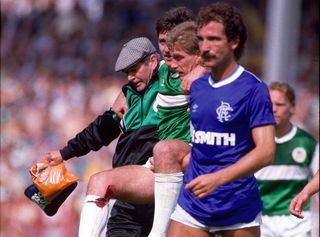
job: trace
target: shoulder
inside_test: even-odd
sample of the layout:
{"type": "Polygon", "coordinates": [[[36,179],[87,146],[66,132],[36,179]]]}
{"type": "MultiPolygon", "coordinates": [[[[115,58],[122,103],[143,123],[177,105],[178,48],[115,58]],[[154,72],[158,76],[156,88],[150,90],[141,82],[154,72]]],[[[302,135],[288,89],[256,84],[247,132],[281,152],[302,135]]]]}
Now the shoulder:
{"type": "Polygon", "coordinates": [[[262,93],[260,94],[265,95],[269,96],[269,92],[268,87],[265,82],[264,82],[254,74],[247,70],[244,70],[240,77],[242,78],[241,82],[242,82],[244,87],[248,87],[247,88],[253,96],[253,94],[262,93]]]}
{"type": "Polygon", "coordinates": [[[243,78],[248,85],[254,88],[260,88],[267,89],[267,85],[257,76],[253,73],[245,69],[244,68],[242,75],[241,73],[240,78],[243,78]]]}
{"type": "Polygon", "coordinates": [[[194,86],[196,86],[206,83],[208,83],[208,81],[210,77],[210,72],[205,73],[203,76],[202,76],[192,82],[192,86],[196,85],[194,86]]]}
{"type": "Polygon", "coordinates": [[[159,65],[158,72],[162,72],[167,71],[169,70],[168,66],[163,59],[162,61],[160,61],[159,65]]]}
{"type": "Polygon", "coordinates": [[[303,138],[310,141],[312,143],[316,144],[317,142],[315,138],[309,133],[303,129],[298,127],[297,128],[296,138],[297,137],[303,138]]]}
{"type": "Polygon", "coordinates": [[[163,62],[165,61],[161,61],[160,64],[160,66],[159,66],[157,75],[159,80],[163,82],[163,81],[167,81],[166,80],[169,76],[169,69],[168,65],[163,62]]]}

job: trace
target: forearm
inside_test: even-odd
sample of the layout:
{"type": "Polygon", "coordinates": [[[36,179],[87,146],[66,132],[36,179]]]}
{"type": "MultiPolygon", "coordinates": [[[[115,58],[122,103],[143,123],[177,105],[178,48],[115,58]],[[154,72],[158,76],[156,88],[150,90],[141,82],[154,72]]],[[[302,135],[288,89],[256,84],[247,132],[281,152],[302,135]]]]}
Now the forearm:
{"type": "Polygon", "coordinates": [[[314,176],[309,182],[303,189],[302,192],[306,193],[307,194],[309,198],[316,193],[319,192],[319,169],[316,174],[314,176]]]}
{"type": "Polygon", "coordinates": [[[273,157],[273,153],[268,152],[264,152],[260,151],[263,149],[255,149],[243,157],[236,163],[226,168],[221,170],[216,173],[215,177],[218,177],[219,181],[219,184],[222,185],[236,180],[251,175],[262,168],[268,165],[272,162],[273,157]]]}
{"type": "Polygon", "coordinates": [[[270,125],[262,128],[258,128],[253,130],[253,135],[256,145],[256,147],[244,156],[237,162],[235,164],[231,165],[224,169],[218,171],[215,177],[218,177],[220,185],[242,178],[252,174],[264,167],[271,164],[273,160],[274,156],[275,147],[274,136],[274,127],[270,125]]]}
{"type": "Polygon", "coordinates": [[[106,111],[104,114],[97,117],[96,120],[91,123],[83,130],[79,133],[72,139],[70,139],[65,147],[60,150],[61,155],[64,160],[67,160],[73,157],[77,157],[82,156],[86,154],[91,151],[95,151],[99,150],[102,146],[107,145],[115,139],[120,133],[119,125],[118,122],[113,119],[113,111],[106,111]]]}

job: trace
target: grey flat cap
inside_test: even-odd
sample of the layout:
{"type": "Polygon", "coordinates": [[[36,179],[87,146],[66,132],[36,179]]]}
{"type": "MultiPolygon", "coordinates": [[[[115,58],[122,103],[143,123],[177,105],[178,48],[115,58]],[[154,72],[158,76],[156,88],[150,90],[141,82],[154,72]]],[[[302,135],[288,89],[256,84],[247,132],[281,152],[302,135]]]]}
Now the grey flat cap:
{"type": "Polygon", "coordinates": [[[122,71],[129,68],[137,63],[149,55],[156,52],[156,49],[148,38],[144,37],[138,37],[140,38],[135,38],[124,44],[119,55],[115,65],[115,71],[117,72],[122,71]]]}

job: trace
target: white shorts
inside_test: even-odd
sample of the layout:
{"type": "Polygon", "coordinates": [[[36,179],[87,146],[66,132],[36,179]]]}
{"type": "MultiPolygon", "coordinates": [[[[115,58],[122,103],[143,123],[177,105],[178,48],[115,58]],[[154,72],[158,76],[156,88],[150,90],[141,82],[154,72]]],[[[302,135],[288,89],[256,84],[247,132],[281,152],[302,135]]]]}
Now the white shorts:
{"type": "Polygon", "coordinates": [[[227,226],[208,226],[203,224],[199,222],[182,208],[181,206],[177,205],[174,211],[171,216],[171,219],[191,227],[201,229],[207,232],[212,233],[225,230],[230,230],[241,229],[249,227],[260,226],[261,224],[261,213],[259,213],[253,221],[249,223],[238,223],[233,225],[227,226]]]}
{"type": "Polygon", "coordinates": [[[304,219],[300,219],[292,215],[285,215],[269,216],[263,215],[262,218],[261,233],[261,237],[298,237],[296,236],[303,237],[311,237],[311,229],[312,229],[310,212],[303,212],[304,219]]]}

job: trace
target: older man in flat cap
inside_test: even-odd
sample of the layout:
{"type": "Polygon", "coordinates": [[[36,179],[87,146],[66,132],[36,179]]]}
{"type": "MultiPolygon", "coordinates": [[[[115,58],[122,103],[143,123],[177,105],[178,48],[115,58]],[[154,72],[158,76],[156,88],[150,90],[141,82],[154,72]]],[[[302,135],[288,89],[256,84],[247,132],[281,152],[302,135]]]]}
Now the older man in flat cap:
{"type": "Polygon", "coordinates": [[[101,172],[92,176],[88,184],[87,193],[81,213],[79,231],[79,237],[88,237],[99,236],[105,228],[109,210],[109,201],[110,197],[124,201],[115,201],[108,227],[108,236],[114,237],[119,236],[147,236],[151,228],[153,219],[153,173],[148,169],[142,167],[151,156],[153,147],[158,140],[157,131],[157,116],[154,105],[159,86],[157,74],[158,66],[158,56],[155,49],[150,40],[144,37],[140,37],[131,40],[123,45],[115,66],[116,72],[126,72],[129,83],[122,88],[128,109],[121,121],[112,110],[108,111],[101,115],[86,128],[69,141],[62,150],[49,152],[46,157],[53,165],[74,157],[80,157],[93,150],[99,150],[102,146],[106,146],[122,133],[118,141],[115,153],[113,157],[113,169],[101,172]],[[125,174],[130,173],[140,173],[134,178],[125,174]]]}

